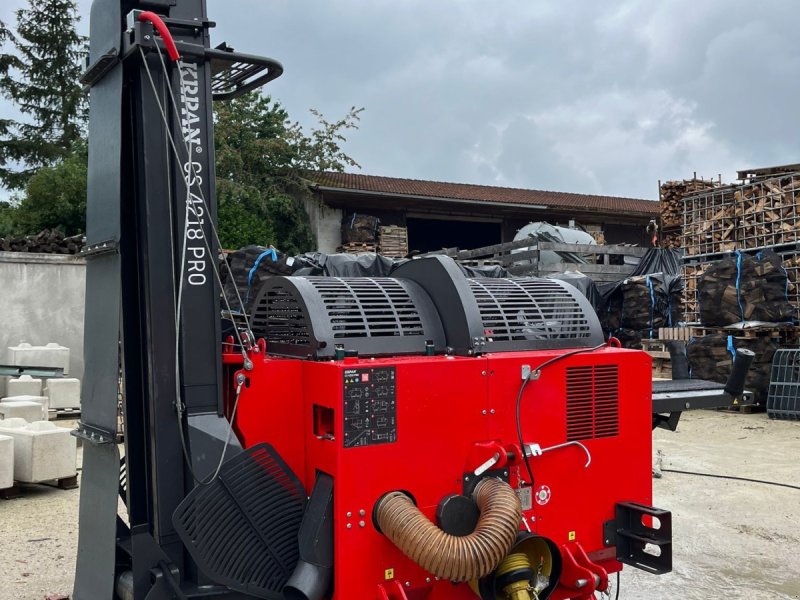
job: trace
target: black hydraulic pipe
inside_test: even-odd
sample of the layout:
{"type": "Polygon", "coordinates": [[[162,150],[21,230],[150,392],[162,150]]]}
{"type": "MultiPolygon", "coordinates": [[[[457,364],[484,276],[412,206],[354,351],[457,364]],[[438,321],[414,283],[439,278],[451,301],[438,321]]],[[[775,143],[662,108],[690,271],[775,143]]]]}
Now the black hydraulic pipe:
{"type": "Polygon", "coordinates": [[[737,349],[732,370],[725,386],[724,391],[735,398],[741,396],[744,390],[746,377],[756,354],[748,349],[737,349]]]}

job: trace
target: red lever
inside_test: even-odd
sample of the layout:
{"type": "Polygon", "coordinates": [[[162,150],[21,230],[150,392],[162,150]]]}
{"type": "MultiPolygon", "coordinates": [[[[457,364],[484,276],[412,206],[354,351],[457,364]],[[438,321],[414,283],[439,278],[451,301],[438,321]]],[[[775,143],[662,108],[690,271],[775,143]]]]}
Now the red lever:
{"type": "Polygon", "coordinates": [[[377,600],[409,600],[401,584],[395,580],[379,585],[377,589],[377,600]]]}
{"type": "Polygon", "coordinates": [[[180,56],[172,36],[166,25],[159,15],[150,11],[142,11],[138,16],[138,20],[144,22],[150,22],[158,32],[164,41],[167,53],[173,62],[177,62],[180,58],[180,56]]]}

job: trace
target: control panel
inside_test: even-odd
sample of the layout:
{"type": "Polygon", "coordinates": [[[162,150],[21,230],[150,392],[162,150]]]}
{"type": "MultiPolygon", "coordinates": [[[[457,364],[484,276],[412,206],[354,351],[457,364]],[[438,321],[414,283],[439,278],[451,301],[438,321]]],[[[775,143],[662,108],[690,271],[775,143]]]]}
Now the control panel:
{"type": "Polygon", "coordinates": [[[395,367],[376,367],[369,368],[345,369],[343,374],[344,424],[344,447],[349,448],[395,442],[397,438],[396,407],[396,374],[395,367]]]}

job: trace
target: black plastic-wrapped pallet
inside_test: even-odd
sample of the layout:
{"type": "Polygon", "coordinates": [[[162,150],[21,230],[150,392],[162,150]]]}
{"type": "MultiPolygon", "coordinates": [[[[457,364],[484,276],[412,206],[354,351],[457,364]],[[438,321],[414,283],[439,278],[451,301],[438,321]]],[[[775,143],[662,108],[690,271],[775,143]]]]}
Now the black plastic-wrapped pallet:
{"type": "Polygon", "coordinates": [[[781,349],[776,351],[773,360],[767,404],[767,413],[770,418],[793,420],[800,420],[800,349],[781,349]]]}

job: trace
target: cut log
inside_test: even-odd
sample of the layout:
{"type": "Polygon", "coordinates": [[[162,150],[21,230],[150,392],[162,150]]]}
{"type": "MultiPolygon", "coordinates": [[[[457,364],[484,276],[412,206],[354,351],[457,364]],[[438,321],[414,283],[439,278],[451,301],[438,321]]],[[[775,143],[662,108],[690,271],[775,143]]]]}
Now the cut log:
{"type": "Polygon", "coordinates": [[[65,237],[61,231],[47,229],[37,234],[17,237],[0,238],[0,251],[57,254],[80,254],[84,244],[84,235],[65,237]]]}

